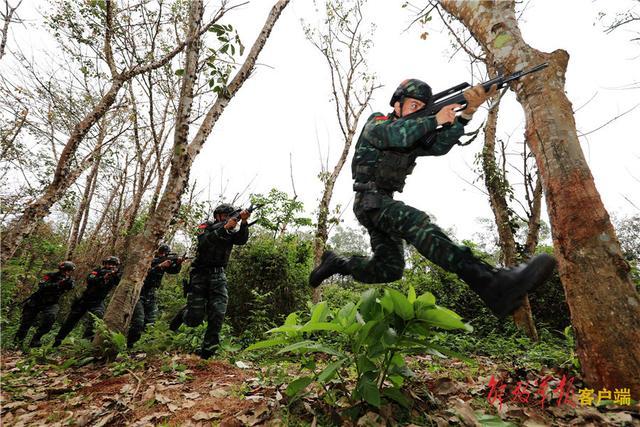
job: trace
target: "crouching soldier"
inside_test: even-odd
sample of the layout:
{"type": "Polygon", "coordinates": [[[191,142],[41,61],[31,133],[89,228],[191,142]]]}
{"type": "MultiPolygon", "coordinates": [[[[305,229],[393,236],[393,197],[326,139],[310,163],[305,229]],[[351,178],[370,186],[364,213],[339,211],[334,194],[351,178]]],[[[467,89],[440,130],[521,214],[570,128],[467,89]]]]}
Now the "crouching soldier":
{"type": "Polygon", "coordinates": [[[157,313],[156,291],[161,286],[161,282],[164,274],[177,274],[180,272],[184,258],[178,257],[171,253],[170,247],[165,244],[161,244],[158,249],[145,278],[139,299],[135,307],[128,335],[128,347],[131,348],[140,338],[147,325],[155,322],[157,313]]]}
{"type": "Polygon", "coordinates": [[[233,245],[243,245],[247,242],[249,234],[249,225],[247,221],[250,215],[250,210],[243,210],[235,216],[229,216],[236,211],[231,205],[223,204],[214,209],[214,222],[206,222],[199,227],[200,231],[198,237],[197,252],[191,267],[187,298],[187,305],[172,321],[170,326],[175,332],[183,322],[188,326],[194,327],[200,324],[206,318],[208,322],[207,328],[199,355],[203,358],[209,358],[216,352],[219,344],[219,335],[223,322],[228,300],[227,284],[225,272],[233,245]],[[239,231],[234,231],[237,224],[238,216],[241,220],[239,231]]]}
{"type": "MultiPolygon", "coordinates": [[[[113,288],[119,283],[121,277],[119,257],[111,256],[103,260],[103,268],[97,268],[90,273],[86,279],[87,287],[81,296],[75,300],[72,305],[70,313],[61,327],[55,339],[53,346],[57,347],[72,330],[83,316],[89,312],[101,319],[104,314],[106,297],[113,288]]],[[[92,317],[86,318],[86,325],[83,337],[90,340],[94,338],[94,323],[92,317]]]]}
{"type": "Polygon", "coordinates": [[[24,303],[20,326],[15,336],[14,341],[17,346],[21,346],[23,341],[32,325],[34,324],[38,315],[40,314],[40,321],[30,343],[30,347],[37,347],[41,346],[40,338],[51,330],[55,321],[59,308],[59,299],[66,292],[74,287],[74,281],[70,276],[75,269],[75,264],[70,261],[63,261],[58,266],[58,271],[45,274],[37,289],[24,303]]]}

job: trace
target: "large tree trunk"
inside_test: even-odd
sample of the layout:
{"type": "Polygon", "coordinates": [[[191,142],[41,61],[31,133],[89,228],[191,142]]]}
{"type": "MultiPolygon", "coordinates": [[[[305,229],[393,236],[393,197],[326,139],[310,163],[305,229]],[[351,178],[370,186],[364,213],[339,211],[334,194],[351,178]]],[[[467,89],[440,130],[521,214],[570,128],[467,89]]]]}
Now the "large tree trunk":
{"type": "Polygon", "coordinates": [[[586,381],[594,388],[629,388],[635,400],[640,397],[640,298],[630,279],[628,264],[625,260],[608,214],[603,205],[579,144],[571,105],[564,91],[565,75],[569,54],[561,49],[547,54],[534,49],[523,41],[516,18],[513,1],[492,2],[488,1],[472,2],[441,0],[443,7],[466,26],[484,50],[492,65],[508,73],[547,61],[550,66],[542,72],[524,78],[514,85],[518,100],[524,108],[526,119],[526,139],[535,156],[542,180],[552,229],[555,253],[559,263],[559,270],[577,339],[577,351],[586,381]]]}
{"type": "MultiPolygon", "coordinates": [[[[213,127],[230,101],[250,75],[255,65],[258,56],[265,44],[276,21],[290,0],[279,0],[273,7],[247,58],[232,80],[207,113],[193,141],[187,145],[191,104],[193,100],[193,85],[196,77],[198,52],[200,42],[198,38],[187,46],[183,81],[178,110],[171,169],[167,181],[164,192],[155,210],[146,223],[144,232],[136,237],[132,243],[128,260],[125,265],[122,279],[115,291],[105,314],[104,319],[109,328],[123,333],[127,330],[135,304],[140,294],[142,283],[156,245],[165,233],[172,219],[178,211],[181,196],[187,187],[191,165],[211,132],[213,127]]],[[[191,2],[189,30],[191,34],[199,28],[202,14],[202,0],[191,2]]],[[[95,343],[99,344],[103,338],[97,335],[95,343]]]]}
{"type": "MultiPolygon", "coordinates": [[[[503,265],[509,267],[515,266],[518,260],[518,256],[514,231],[510,224],[512,220],[506,196],[506,189],[509,184],[506,178],[503,168],[498,168],[495,153],[496,131],[500,97],[496,96],[492,107],[488,114],[484,129],[484,146],[482,154],[482,163],[485,185],[489,194],[490,203],[497,228],[503,265]]],[[[534,341],[538,341],[538,335],[533,318],[528,297],[526,295],[522,306],[513,313],[513,320],[517,327],[522,330],[534,341]]],[[[491,78],[495,77],[492,72],[491,78]]]]}

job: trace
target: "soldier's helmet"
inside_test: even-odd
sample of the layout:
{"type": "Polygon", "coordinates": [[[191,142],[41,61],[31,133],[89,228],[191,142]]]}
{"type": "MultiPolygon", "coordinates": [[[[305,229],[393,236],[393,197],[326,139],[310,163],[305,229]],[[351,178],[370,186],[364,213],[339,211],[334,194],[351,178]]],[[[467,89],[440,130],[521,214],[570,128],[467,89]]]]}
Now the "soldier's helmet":
{"type": "Polygon", "coordinates": [[[225,203],[223,203],[216,207],[214,211],[214,215],[225,214],[229,215],[235,211],[235,209],[232,205],[225,203]]]}
{"type": "Polygon", "coordinates": [[[390,101],[391,108],[392,106],[393,108],[396,102],[401,102],[405,98],[411,98],[416,99],[428,104],[432,96],[432,91],[430,87],[426,82],[416,79],[407,79],[400,83],[400,84],[395,91],[390,101]]]}
{"type": "Polygon", "coordinates": [[[120,265],[120,261],[118,257],[116,256],[109,256],[103,260],[103,264],[107,264],[120,265]]]}
{"type": "Polygon", "coordinates": [[[160,244],[158,248],[158,252],[160,252],[169,253],[171,250],[170,246],[167,244],[160,244]]]}
{"type": "Polygon", "coordinates": [[[76,267],[74,263],[70,261],[64,261],[58,264],[58,269],[61,271],[71,271],[75,270],[76,267]]]}

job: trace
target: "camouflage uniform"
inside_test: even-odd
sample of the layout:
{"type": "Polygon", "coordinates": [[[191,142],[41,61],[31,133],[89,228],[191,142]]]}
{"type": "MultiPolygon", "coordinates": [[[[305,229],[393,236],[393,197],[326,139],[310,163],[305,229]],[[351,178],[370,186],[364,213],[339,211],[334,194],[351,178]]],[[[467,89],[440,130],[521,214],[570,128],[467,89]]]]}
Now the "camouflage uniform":
{"type": "Polygon", "coordinates": [[[449,271],[458,272],[462,263],[470,256],[469,248],[454,244],[424,212],[393,199],[393,192],[403,190],[406,176],[411,173],[419,156],[439,156],[448,153],[463,134],[463,125],[458,122],[437,133],[434,139],[426,144],[425,138],[437,128],[435,116],[422,115],[418,113],[401,119],[376,113],[369,117],[356,146],[352,167],[352,175],[355,181],[356,196],[354,202],[354,213],[361,224],[366,227],[370,234],[373,257],[352,257],[348,264],[349,271],[356,280],[366,283],[379,283],[401,279],[404,269],[403,239],[409,242],[425,257],[449,271]]]}
{"type": "Polygon", "coordinates": [[[41,316],[35,333],[32,338],[30,346],[40,346],[40,338],[50,331],[54,325],[59,308],[58,302],[62,294],[75,287],[73,279],[64,275],[65,274],[59,271],[45,274],[38,286],[38,290],[28,298],[24,305],[20,325],[14,339],[19,346],[26,336],[28,331],[35,322],[39,314],[41,316]]]}
{"type": "Polygon", "coordinates": [[[249,240],[248,224],[242,222],[237,232],[225,230],[223,226],[212,230],[211,226],[219,223],[208,222],[201,225],[198,237],[197,253],[192,263],[187,293],[187,305],[172,323],[172,329],[176,330],[182,320],[187,326],[194,327],[202,323],[206,316],[208,324],[203,341],[200,354],[204,357],[208,357],[216,352],[219,342],[219,335],[226,311],[228,300],[227,283],[225,272],[233,245],[243,245],[249,240]]]}
{"type": "Polygon", "coordinates": [[[173,260],[172,265],[166,269],[158,265],[169,259],[166,255],[155,257],[151,263],[151,267],[146,275],[140,296],[134,310],[128,335],[128,346],[130,347],[140,339],[142,333],[147,325],[155,322],[157,313],[156,291],[161,286],[161,282],[164,274],[178,274],[182,266],[177,260],[173,260]]]}
{"type": "MultiPolygon", "coordinates": [[[[110,291],[119,283],[121,276],[121,271],[98,267],[88,275],[86,280],[87,286],[82,295],[73,302],[70,312],[60,329],[55,339],[54,346],[58,346],[73,329],[81,318],[87,313],[91,313],[99,318],[103,317],[105,309],[105,300],[110,291]]],[[[93,339],[94,333],[94,320],[88,315],[85,321],[85,331],[82,338],[93,339]]]]}

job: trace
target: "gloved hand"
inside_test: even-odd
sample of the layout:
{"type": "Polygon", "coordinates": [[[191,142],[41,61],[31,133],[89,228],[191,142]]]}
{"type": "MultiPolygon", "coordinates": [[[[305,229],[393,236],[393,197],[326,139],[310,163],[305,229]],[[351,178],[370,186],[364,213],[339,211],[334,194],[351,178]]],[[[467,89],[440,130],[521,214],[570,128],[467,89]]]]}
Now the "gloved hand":
{"type": "Polygon", "coordinates": [[[490,90],[486,92],[481,84],[480,84],[468,89],[463,92],[463,95],[467,102],[466,109],[462,110],[462,114],[466,116],[470,116],[477,111],[478,107],[483,103],[489,98],[493,96],[497,93],[497,87],[495,84],[491,86],[490,90]]]}

